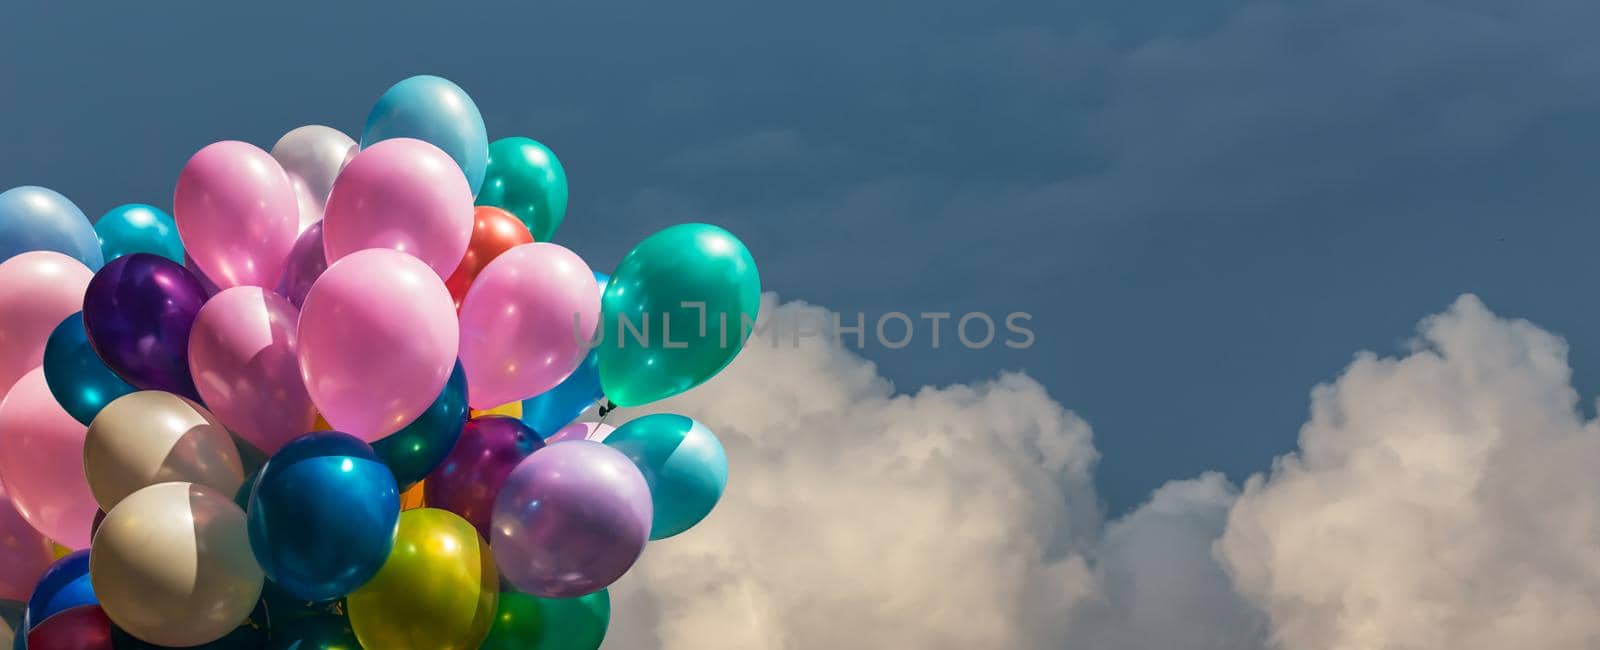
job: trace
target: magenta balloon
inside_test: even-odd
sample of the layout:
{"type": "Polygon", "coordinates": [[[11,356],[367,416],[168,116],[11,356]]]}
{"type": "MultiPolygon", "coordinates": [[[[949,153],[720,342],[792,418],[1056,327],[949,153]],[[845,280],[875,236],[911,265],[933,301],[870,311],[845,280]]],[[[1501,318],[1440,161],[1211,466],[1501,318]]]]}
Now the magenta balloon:
{"type": "Polygon", "coordinates": [[[0,483],[0,600],[27,601],[43,572],[51,565],[53,558],[50,541],[31,526],[17,509],[0,483]]]}
{"type": "Polygon", "coordinates": [[[286,261],[283,275],[277,286],[277,292],[286,297],[297,309],[303,306],[304,300],[312,285],[328,266],[324,248],[321,222],[319,221],[308,226],[300,235],[290,252],[286,261]]]}
{"type": "Polygon", "coordinates": [[[299,320],[299,356],[302,379],[317,409],[333,428],[372,443],[408,425],[430,406],[443,389],[456,362],[460,334],[454,304],[443,282],[428,266],[410,255],[389,249],[365,249],[332,263],[308,292],[299,320]]]}
{"type": "Polygon", "coordinates": [[[290,441],[314,429],[316,411],[301,379],[297,351],[299,311],[284,297],[258,287],[236,287],[222,291],[205,303],[197,315],[189,339],[188,358],[194,382],[207,407],[226,427],[263,452],[270,455],[290,441]]]}
{"type": "Polygon", "coordinates": [[[56,542],[71,549],[83,549],[89,546],[91,525],[98,508],[84,474],[83,458],[86,427],[63,410],[49,391],[41,366],[23,376],[0,403],[0,470],[0,479],[14,506],[34,528],[56,542]]]}
{"type": "Polygon", "coordinates": [[[0,396],[30,370],[42,364],[45,345],[50,333],[68,317],[81,310],[86,289],[94,274],[78,260],[60,253],[48,251],[32,251],[15,256],[0,263],[0,396]]]}
{"type": "Polygon", "coordinates": [[[173,199],[174,217],[184,246],[210,281],[222,289],[245,285],[273,288],[281,275],[284,261],[298,234],[298,200],[289,177],[270,154],[253,145],[236,141],[222,141],[207,146],[193,155],[180,173],[173,199]]]}
{"type": "Polygon", "coordinates": [[[484,267],[468,291],[461,308],[461,361],[467,375],[469,401],[473,408],[484,409],[538,395],[560,384],[584,361],[600,312],[600,290],[588,265],[574,252],[553,243],[522,244],[507,250],[484,267]]]}
{"type": "Polygon", "coordinates": [[[510,473],[495,504],[491,526],[493,553],[504,576],[522,592],[545,598],[571,598],[593,593],[615,582],[634,564],[648,540],[653,516],[653,505],[645,477],[624,454],[600,443],[589,441],[570,441],[548,446],[533,453],[510,473]]]}
{"type": "Polygon", "coordinates": [[[449,155],[427,142],[406,138],[385,140],[357,153],[336,178],[324,212],[324,243],[327,260],[333,262],[362,249],[387,248],[410,254],[428,264],[441,279],[449,277],[465,255],[474,224],[473,194],[460,168],[449,155]]]}
{"type": "Polygon", "coordinates": [[[490,536],[490,523],[495,501],[508,475],[528,456],[544,446],[538,434],[517,419],[505,416],[490,415],[471,419],[464,427],[458,440],[444,460],[428,476],[425,482],[424,500],[429,507],[441,509],[457,514],[470,523],[486,538],[490,536]]]}

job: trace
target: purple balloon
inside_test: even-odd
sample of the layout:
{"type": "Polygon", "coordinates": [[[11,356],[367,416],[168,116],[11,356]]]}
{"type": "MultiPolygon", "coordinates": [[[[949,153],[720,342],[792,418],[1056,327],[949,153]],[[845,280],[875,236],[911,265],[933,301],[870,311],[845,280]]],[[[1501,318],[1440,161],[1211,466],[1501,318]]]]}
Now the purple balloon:
{"type": "Polygon", "coordinates": [[[167,258],[145,253],[134,253],[109,262],[91,278],[84,299],[83,318],[92,348],[106,365],[127,382],[140,389],[165,391],[200,401],[199,396],[191,377],[188,360],[188,345],[191,328],[200,309],[207,297],[204,287],[188,270],[167,258]]]}
{"type": "Polygon", "coordinates": [[[286,297],[297,309],[303,306],[304,300],[312,285],[328,266],[323,243],[322,222],[319,220],[305,229],[299,236],[289,254],[276,292],[286,297]]]}
{"type": "Polygon", "coordinates": [[[495,504],[491,542],[501,572],[520,591],[544,598],[573,598],[600,591],[624,575],[639,557],[649,537],[654,509],[645,477],[625,455],[610,447],[593,441],[570,441],[551,445],[529,456],[509,475],[495,504]]]}
{"type": "Polygon", "coordinates": [[[424,499],[428,506],[449,511],[466,519],[487,539],[495,500],[508,476],[518,464],[545,444],[538,434],[516,418],[492,415],[474,418],[466,424],[457,442],[445,459],[427,478],[424,489],[424,499]]]}

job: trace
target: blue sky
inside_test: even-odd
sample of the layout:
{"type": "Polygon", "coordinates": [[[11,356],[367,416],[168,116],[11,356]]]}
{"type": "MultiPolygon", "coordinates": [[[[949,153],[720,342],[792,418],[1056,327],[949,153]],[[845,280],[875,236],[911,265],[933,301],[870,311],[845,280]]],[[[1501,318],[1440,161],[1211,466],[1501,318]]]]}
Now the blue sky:
{"type": "Polygon", "coordinates": [[[170,206],[171,187],[185,158],[212,140],[243,139],[268,148],[284,130],[320,122],[355,134],[371,103],[390,83],[419,72],[451,77],[476,97],[493,137],[528,135],[549,144],[565,162],[573,201],[558,239],[606,270],[640,237],[670,223],[707,219],[742,235],[761,265],[766,289],[841,311],[1031,311],[1038,344],[1029,350],[871,350],[867,353],[900,388],[966,382],[1022,369],[1094,426],[1099,494],[1113,513],[1129,509],[1166,481],[1220,468],[1237,481],[1293,447],[1315,383],[1332,380],[1357,349],[1399,350],[1421,315],[1444,309],[1461,292],[1475,292],[1496,309],[1571,335],[1578,391],[1592,396],[1600,352],[1582,336],[1600,322],[1592,294],[1596,151],[1600,143],[1600,43],[1591,37],[1600,5],[1577,1],[1455,1],[851,3],[672,3],[390,3],[380,8],[306,3],[112,6],[79,13],[30,2],[0,9],[0,186],[41,184],[65,193],[94,217],[125,201],[170,206]]]}

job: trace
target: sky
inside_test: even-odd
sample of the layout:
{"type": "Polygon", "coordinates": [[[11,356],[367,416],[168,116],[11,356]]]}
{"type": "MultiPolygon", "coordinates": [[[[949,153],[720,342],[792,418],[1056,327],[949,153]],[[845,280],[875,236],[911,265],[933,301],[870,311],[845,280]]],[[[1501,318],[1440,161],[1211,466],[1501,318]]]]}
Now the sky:
{"type": "Polygon", "coordinates": [[[566,165],[573,201],[557,238],[604,271],[653,230],[686,220],[727,226],[750,246],[776,310],[1030,313],[1037,342],[1030,349],[766,350],[728,372],[746,386],[706,392],[729,399],[768,403],[767,413],[698,398],[684,404],[719,425],[735,459],[726,511],[708,521],[708,532],[646,556],[634,585],[617,597],[645,614],[617,647],[693,647],[709,628],[728,637],[728,647],[882,647],[868,631],[915,617],[909,608],[950,613],[917,647],[1159,647],[1196,627],[1218,648],[1503,647],[1546,629],[1544,647],[1593,647],[1597,632],[1570,618],[1560,604],[1600,600],[1589,540],[1560,548],[1551,539],[1586,540],[1559,519],[1594,518],[1594,479],[1562,472],[1570,444],[1587,450],[1600,378],[1600,307],[1591,299],[1600,147],[1600,6],[1583,0],[1119,0],[971,3],[391,2],[382,7],[291,3],[113,6],[71,13],[38,2],[0,9],[0,184],[51,186],[95,216],[125,201],[167,206],[182,161],[206,143],[239,138],[268,148],[283,132],[308,122],[356,133],[371,103],[390,83],[420,73],[444,75],[463,86],[482,109],[492,137],[528,135],[549,145],[566,165]],[[803,555],[795,520],[819,526],[825,565],[782,575],[735,546],[772,544],[803,555]],[[814,475],[862,459],[849,484],[915,520],[855,519],[849,494],[809,493],[814,475]],[[920,542],[962,519],[959,544],[911,543],[903,567],[854,542],[893,535],[920,542]],[[851,585],[855,601],[799,578],[847,566],[877,573],[884,583],[851,585]],[[724,600],[672,603],[663,590],[688,580],[658,556],[702,563],[695,584],[724,600]],[[909,596],[951,585],[951,577],[923,584],[927,567],[973,564],[961,594],[909,596]],[[1438,574],[1378,580],[1432,560],[1430,544],[1459,550],[1438,574]],[[1445,530],[1489,530],[1478,543],[1450,548],[1445,530]],[[1498,570],[1497,585],[1457,584],[1475,569],[1498,570]],[[1444,527],[1376,529],[1421,516],[1444,527]],[[1353,547],[1326,547],[1316,540],[1342,530],[1353,547]],[[755,538],[738,523],[761,522],[776,538],[755,538]],[[1388,563],[1358,571],[1362,553],[1388,563]],[[1485,475],[1506,494],[1486,497],[1485,475]]]}

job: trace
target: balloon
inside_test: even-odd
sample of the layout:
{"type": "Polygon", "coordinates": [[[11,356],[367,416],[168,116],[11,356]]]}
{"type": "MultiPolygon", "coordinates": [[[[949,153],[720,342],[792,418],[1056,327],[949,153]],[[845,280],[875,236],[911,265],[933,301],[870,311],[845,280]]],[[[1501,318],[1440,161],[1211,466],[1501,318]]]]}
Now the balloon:
{"type": "Polygon", "coordinates": [[[467,420],[467,386],[465,372],[457,362],[445,387],[431,405],[415,420],[399,431],[371,444],[378,457],[392,472],[400,489],[405,490],[419,482],[442,463],[455,445],[467,420]]]}
{"type": "Polygon", "coordinates": [[[314,283],[326,269],[328,264],[324,249],[324,242],[322,232],[322,225],[319,221],[306,227],[294,244],[285,263],[284,273],[277,286],[277,292],[285,297],[298,309],[302,307],[305,297],[314,283]]]}
{"type": "Polygon", "coordinates": [[[476,650],[486,637],[494,616],[499,594],[499,579],[490,549],[468,522],[447,511],[425,508],[401,514],[393,553],[373,580],[349,596],[347,601],[350,621],[363,646],[370,648],[427,648],[431,650],[476,650]]]}
{"type": "Polygon", "coordinates": [[[198,266],[191,256],[186,253],[183,267],[199,282],[207,297],[213,296],[220,291],[216,283],[211,281],[198,266]]]}
{"type": "Polygon", "coordinates": [[[92,349],[80,311],[66,318],[50,335],[46,344],[43,365],[47,385],[55,399],[73,418],[86,425],[112,400],[137,390],[119,377],[104,364],[92,349]]]}
{"type": "Polygon", "coordinates": [[[608,399],[617,406],[638,406],[679,394],[714,376],[738,354],[755,323],[761,295],[758,272],[752,256],[735,236],[719,227],[702,224],[684,224],[667,228],[648,237],[625,256],[609,283],[602,300],[602,335],[616,338],[599,346],[601,384],[608,399]]]}
{"type": "Polygon", "coordinates": [[[468,290],[484,267],[495,258],[513,247],[523,244],[533,243],[534,239],[525,226],[509,213],[496,207],[479,206],[474,209],[474,225],[471,237],[464,257],[446,281],[446,285],[459,309],[468,290]]]}
{"type": "Polygon", "coordinates": [[[521,402],[509,402],[493,408],[478,410],[469,410],[470,417],[480,417],[490,415],[501,415],[516,418],[521,418],[522,414],[522,406],[521,402]]]}
{"type": "Polygon", "coordinates": [[[484,179],[488,153],[488,142],[483,118],[471,98],[457,85],[443,78],[427,75],[419,75],[405,79],[391,87],[380,97],[367,117],[361,138],[363,148],[370,148],[376,143],[394,138],[412,138],[430,143],[443,151],[458,165],[468,182],[471,193],[476,194],[484,179]]]}
{"type": "Polygon", "coordinates": [[[582,362],[595,329],[600,307],[592,271],[580,257],[560,245],[539,243],[516,246],[486,265],[463,302],[460,314],[461,330],[460,358],[468,377],[470,403],[479,409],[541,394],[564,381],[582,362]]]}
{"type": "Polygon", "coordinates": [[[269,649],[274,650],[363,650],[347,617],[330,614],[319,614],[300,617],[281,623],[273,618],[269,649]]]}
{"type": "Polygon", "coordinates": [[[298,311],[286,298],[258,287],[235,287],[222,291],[205,303],[197,315],[189,338],[188,361],[199,394],[224,425],[261,451],[270,454],[312,429],[317,413],[300,375],[298,356],[298,311]]]}
{"type": "Polygon", "coordinates": [[[226,493],[196,483],[170,482],[146,487],[128,496],[107,514],[90,552],[91,576],[102,606],[115,625],[142,641],[159,645],[185,647],[211,642],[230,634],[251,615],[260,598],[264,576],[251,555],[245,515],[226,493]]]}
{"type": "MultiPolygon", "coordinates": [[[[188,650],[264,650],[268,639],[268,623],[266,611],[263,603],[258,603],[248,618],[231,632],[216,640],[196,646],[191,646],[188,650]]],[[[113,625],[112,633],[113,643],[116,650],[177,650],[170,647],[146,642],[113,625]]]]}
{"type": "Polygon", "coordinates": [[[426,482],[418,482],[409,489],[402,493],[400,499],[402,512],[416,509],[426,507],[425,492],[426,482]]]}
{"type": "Polygon", "coordinates": [[[103,256],[93,228],[82,211],[64,196],[46,188],[34,186],[20,186],[0,193],[0,262],[30,251],[54,251],[73,258],[91,269],[98,269],[103,263],[103,256]]]}
{"type": "Polygon", "coordinates": [[[82,308],[85,291],[93,275],[83,264],[63,254],[45,251],[26,252],[0,263],[0,391],[7,389],[23,375],[42,363],[47,341],[54,329],[66,318],[82,308]]]}
{"type": "Polygon", "coordinates": [[[86,429],[55,402],[47,387],[42,368],[37,368],[17,381],[0,405],[0,479],[16,510],[38,531],[54,541],[74,549],[88,547],[95,502],[84,475],[82,460],[86,429]]]}
{"type": "Polygon", "coordinates": [[[489,145],[487,172],[477,200],[479,205],[500,207],[515,215],[533,235],[536,241],[547,242],[552,240],[566,213],[569,195],[566,174],[557,157],[544,145],[527,137],[508,137],[496,141],[489,145]]]}
{"type": "Polygon", "coordinates": [[[325,204],[338,174],[359,149],[354,140],[339,130],[321,125],[307,125],[293,129],[280,138],[272,148],[270,154],[284,170],[294,188],[298,207],[298,232],[302,232],[322,218],[325,204]]]}
{"type": "Polygon", "coordinates": [[[208,278],[223,289],[244,285],[273,288],[282,274],[283,263],[299,231],[298,205],[294,188],[287,174],[268,153],[251,144],[235,141],[223,141],[206,146],[189,159],[180,174],[173,197],[174,215],[185,246],[208,278]]]}
{"type": "Polygon", "coordinates": [[[598,442],[602,442],[616,429],[610,425],[592,422],[575,422],[564,427],[545,439],[547,445],[574,440],[590,440],[598,442]]]}
{"type": "Polygon", "coordinates": [[[188,360],[189,337],[193,323],[207,295],[195,277],[176,263],[155,255],[136,253],[116,259],[97,272],[88,285],[83,303],[83,317],[90,342],[98,356],[123,379],[137,388],[170,392],[196,400],[200,399],[191,377],[188,360]]]}
{"type": "Polygon", "coordinates": [[[332,264],[309,292],[299,320],[299,355],[302,378],[318,411],[335,428],[370,442],[384,438],[418,418],[441,394],[456,363],[460,332],[452,302],[442,283],[421,261],[393,250],[375,249],[361,251],[332,264]]]}
{"type": "Polygon", "coordinates": [[[393,478],[366,443],[348,434],[329,431],[311,433],[286,445],[270,459],[257,480],[249,502],[249,539],[256,558],[268,577],[290,595],[302,600],[321,601],[343,597],[372,578],[383,564],[393,546],[396,521],[399,514],[399,494],[393,478]]]}
{"type": "Polygon", "coordinates": [[[42,575],[28,600],[27,609],[27,618],[35,627],[58,613],[77,607],[99,604],[90,576],[90,551],[82,550],[67,555],[54,562],[42,575]]]}
{"type": "Polygon", "coordinates": [[[653,516],[648,483],[628,458],[610,447],[591,441],[571,441],[545,447],[526,458],[507,478],[493,509],[492,544],[503,576],[520,591],[545,598],[573,598],[598,591],[616,581],[634,564],[648,540],[653,516]]]}
{"type": "Polygon", "coordinates": [[[603,589],[592,594],[572,599],[547,599],[512,591],[501,593],[493,627],[481,650],[598,650],[605,637],[610,617],[609,591],[603,589]]]}
{"type": "Polygon", "coordinates": [[[83,470],[100,508],[109,512],[127,496],[150,485],[169,482],[193,482],[230,495],[238,491],[245,477],[238,451],[227,429],[206,409],[182,397],[159,391],[141,391],[118,398],[106,407],[89,426],[82,450],[83,470]]]}
{"type": "Polygon", "coordinates": [[[153,206],[142,204],[126,204],[114,208],[101,217],[93,226],[106,262],[128,254],[138,252],[160,255],[180,264],[184,262],[185,253],[174,219],[166,213],[153,206]]]}
{"type": "Polygon", "coordinates": [[[445,153],[425,142],[404,138],[377,143],[358,153],[336,180],[324,213],[323,232],[325,255],[331,263],[362,249],[387,248],[410,254],[427,263],[441,279],[449,276],[465,256],[473,228],[472,192],[445,153]]]}
{"type": "Polygon", "coordinates": [[[44,572],[53,562],[52,543],[31,526],[16,508],[6,491],[0,485],[0,600],[14,601],[27,599],[44,572]]]}
{"type": "Polygon", "coordinates": [[[619,427],[606,438],[604,444],[622,452],[638,467],[649,485],[654,509],[651,540],[665,539],[686,531],[707,516],[722,497],[728,478],[728,462],[724,449],[715,435],[702,424],[684,416],[671,414],[653,414],[634,419],[619,427]]]}
{"type": "Polygon", "coordinates": [[[487,537],[495,499],[509,474],[525,457],[544,446],[538,435],[514,418],[502,416],[486,416],[469,421],[461,434],[460,439],[441,465],[427,477],[425,498],[430,506],[460,515],[487,537]]]}
{"type": "Polygon", "coordinates": [[[17,644],[24,643],[26,630],[21,628],[25,608],[25,604],[16,601],[0,599],[0,648],[13,648],[17,644]]]}
{"type": "Polygon", "coordinates": [[[112,624],[101,606],[88,605],[70,609],[36,625],[27,634],[25,647],[37,650],[114,650],[112,624]]]}

